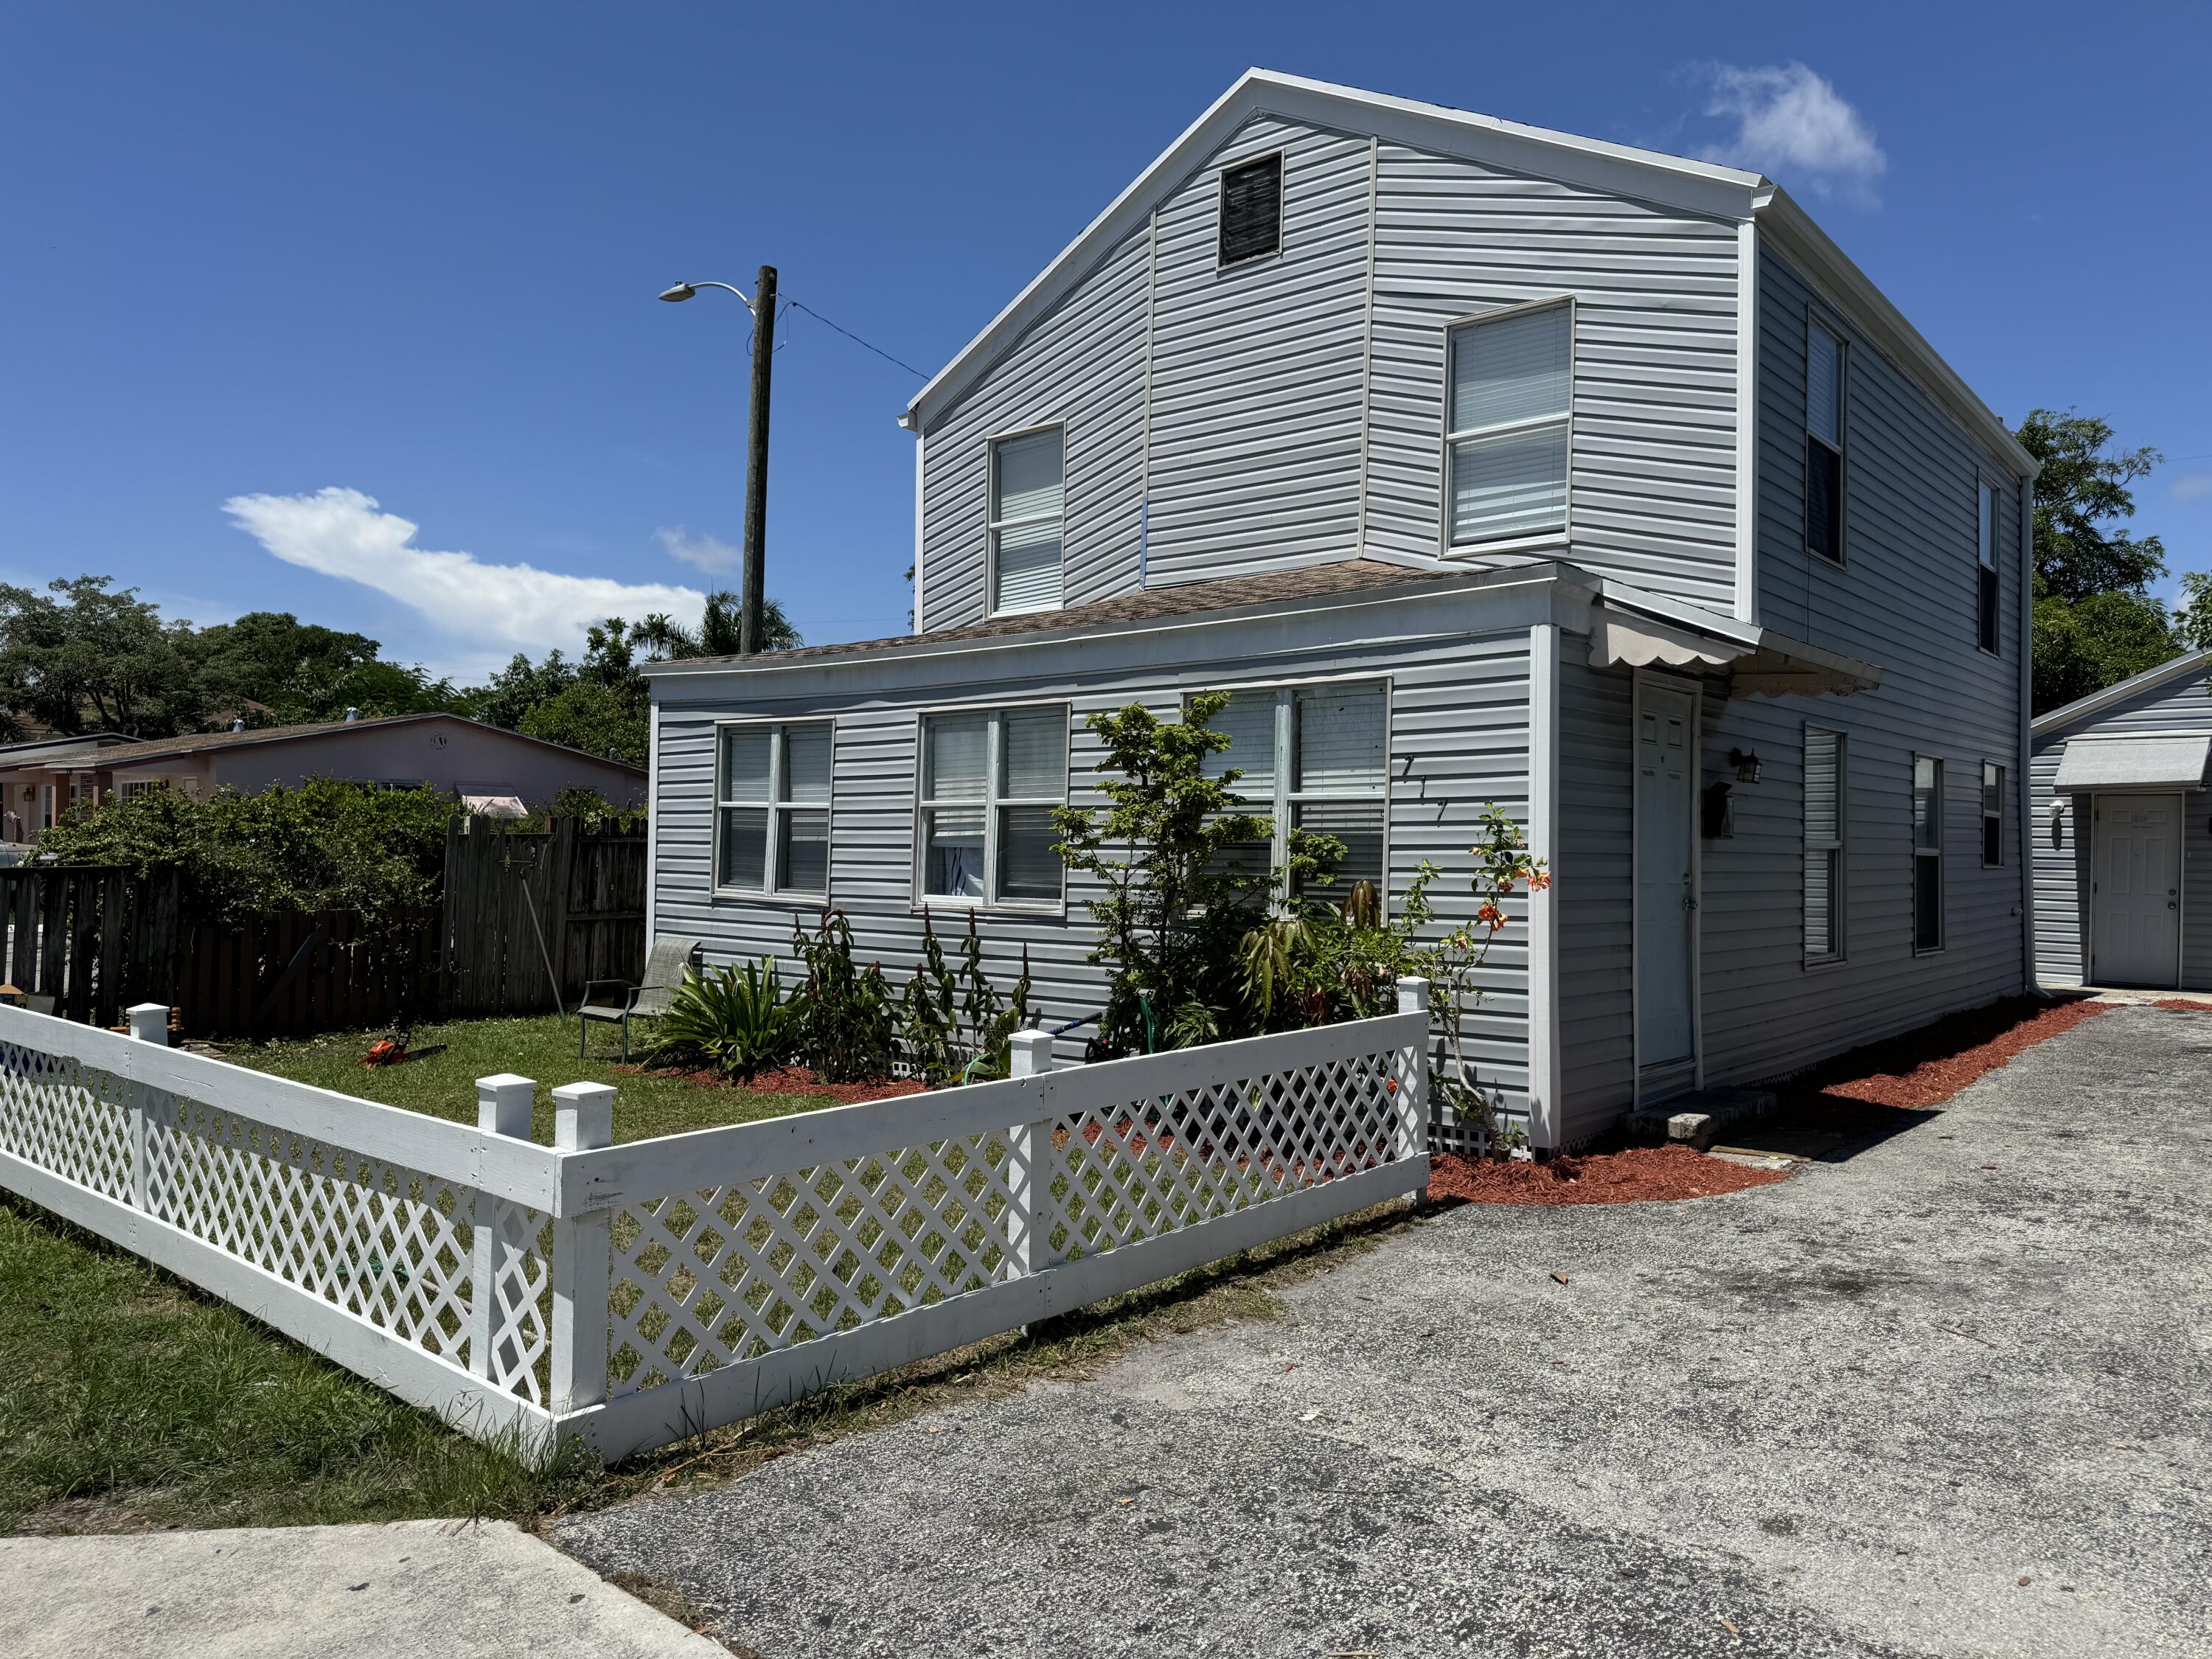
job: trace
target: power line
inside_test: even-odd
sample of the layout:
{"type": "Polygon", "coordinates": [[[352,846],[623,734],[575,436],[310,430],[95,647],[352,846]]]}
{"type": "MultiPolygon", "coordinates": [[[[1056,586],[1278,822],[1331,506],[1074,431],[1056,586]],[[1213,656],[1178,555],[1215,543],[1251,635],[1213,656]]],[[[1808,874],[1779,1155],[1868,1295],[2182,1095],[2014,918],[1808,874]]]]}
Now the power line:
{"type": "Polygon", "coordinates": [[[793,300],[788,301],[788,307],[805,312],[837,332],[917,378],[928,379],[927,374],[860,337],[801,302],[793,300]]]}

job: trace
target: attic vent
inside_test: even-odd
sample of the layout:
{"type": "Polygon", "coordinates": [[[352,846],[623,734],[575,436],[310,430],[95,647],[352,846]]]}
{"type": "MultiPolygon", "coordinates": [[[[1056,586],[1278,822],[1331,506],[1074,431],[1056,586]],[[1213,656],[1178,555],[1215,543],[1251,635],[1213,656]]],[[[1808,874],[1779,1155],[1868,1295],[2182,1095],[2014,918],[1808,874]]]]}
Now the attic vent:
{"type": "Polygon", "coordinates": [[[1280,246],[1282,172],[1282,155],[1275,154],[1224,170],[1221,174],[1218,264],[1224,267],[1278,252],[1280,246]]]}

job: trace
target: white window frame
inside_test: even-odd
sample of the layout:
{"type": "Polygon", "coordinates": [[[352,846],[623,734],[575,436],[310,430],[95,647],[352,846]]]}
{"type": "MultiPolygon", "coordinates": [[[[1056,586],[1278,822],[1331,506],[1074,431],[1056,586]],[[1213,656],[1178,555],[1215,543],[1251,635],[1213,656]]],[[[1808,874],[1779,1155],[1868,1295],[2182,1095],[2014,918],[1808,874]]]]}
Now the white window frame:
{"type": "MultiPolygon", "coordinates": [[[[1811,738],[1816,731],[1836,738],[1835,836],[1832,840],[1816,840],[1808,824],[1802,839],[1807,866],[1817,855],[1830,859],[1830,950],[1818,954],[1805,947],[1803,960],[1808,966],[1826,966],[1848,960],[1848,878],[1850,747],[1849,734],[1841,729],[1806,724],[1801,745],[1801,765],[1808,775],[1811,738]]],[[[1801,902],[1808,881],[1801,877],[1801,902]]]]}
{"type": "Polygon", "coordinates": [[[1290,173],[1286,149],[1278,148],[1223,164],[1217,178],[1216,255],[1218,272],[1240,270],[1283,256],[1287,236],[1287,200],[1290,173]],[[1278,227],[1276,245],[1273,249],[1229,260],[1222,258],[1223,232],[1225,227],[1226,188],[1228,175],[1272,159],[1277,162],[1278,193],[1278,227]]]}
{"type": "Polygon", "coordinates": [[[1010,807],[1066,806],[1074,764],[1073,706],[1066,701],[1049,699],[979,708],[949,706],[918,711],[914,732],[914,799],[911,898],[915,909],[1064,915],[1066,908],[1066,872],[1062,863],[1059,898],[1048,901],[1001,897],[999,894],[1001,812],[1010,807]],[[1066,743],[1059,798],[1002,795],[1005,717],[1011,714],[1042,708],[1060,711],[1066,743]],[[979,897],[926,892],[928,811],[941,806],[983,811],[984,893],[979,897]],[[981,715],[986,724],[984,792],[982,796],[939,801],[924,793],[927,777],[927,732],[931,720],[971,718],[981,715]]]}
{"type": "MultiPolygon", "coordinates": [[[[1273,830],[1270,856],[1271,872],[1286,866],[1296,807],[1304,805],[1371,805],[1382,807],[1382,880],[1377,884],[1387,908],[1391,866],[1390,760],[1395,703],[1394,681],[1388,676],[1357,674],[1253,684],[1213,685],[1204,689],[1247,698],[1267,693],[1274,697],[1273,794],[1264,805],[1248,796],[1246,811],[1269,816],[1273,830]],[[1298,692],[1352,689],[1364,686],[1379,686],[1383,696],[1383,777],[1378,789],[1367,792],[1296,789],[1292,786],[1297,750],[1296,702],[1298,692]]],[[[1340,899],[1349,888],[1340,881],[1293,897],[1312,897],[1326,901],[1340,899]]],[[[1233,747],[1222,757],[1231,767],[1238,764],[1233,747]]],[[[1187,712],[1190,697],[1199,693],[1186,693],[1182,705],[1187,712]]]]}
{"type": "Polygon", "coordinates": [[[1986,760],[1982,763],[1980,812],[1983,826],[1982,868],[1996,869],[2007,867],[2004,841],[2004,806],[2008,772],[2004,764],[1986,760]],[[1997,856],[1993,861],[1988,856],[1991,823],[1995,824],[1997,856]]]}
{"type": "Polygon", "coordinates": [[[1069,425],[1065,420],[1054,420],[992,434],[987,440],[987,462],[985,484],[985,517],[987,534],[986,600],[988,616],[1041,615],[1066,607],[1067,552],[1066,541],[1069,425]],[[1049,432],[1059,432],[1060,450],[1060,571],[1059,593],[1053,605],[1008,611],[999,605],[999,543],[1003,526],[1043,521],[1040,520],[1001,520],[998,515],[998,478],[1000,447],[1006,443],[1049,432]]]}
{"type": "Polygon", "coordinates": [[[1907,793],[1908,829],[1911,836],[1912,872],[1911,906],[1913,952],[1917,957],[1943,952],[1948,940],[1948,898],[1945,854],[1947,803],[1945,761],[1940,757],[1915,750],[1911,757],[1912,772],[1907,793]],[[1910,823],[1912,799],[1917,792],[1918,770],[1923,761],[1935,768],[1932,810],[1933,847],[1923,847],[1910,823]],[[1936,863],[1935,944],[1921,945],[1919,860],[1932,858],[1936,863]]]}
{"type": "Polygon", "coordinates": [[[1803,520],[1800,534],[1808,556],[1838,569],[1847,566],[1849,519],[1847,511],[1849,466],[1849,433],[1850,410],[1850,341],[1841,325],[1826,320],[1816,309],[1808,313],[1807,356],[1808,378],[1806,438],[1808,445],[1817,443],[1832,450],[1836,458],[1837,484],[1835,495],[1836,550],[1832,556],[1812,546],[1810,518],[1811,475],[1808,458],[1804,482],[1803,520]],[[1809,416],[1809,368],[1811,333],[1814,329],[1827,335],[1837,345],[1837,443],[1832,447],[1812,430],[1809,416]]]}
{"type": "Polygon", "coordinates": [[[835,886],[834,828],[837,751],[836,723],[833,716],[795,719],[743,718],[718,720],[714,726],[714,799],[711,827],[712,890],[716,896],[811,908],[828,906],[835,886]],[[823,890],[817,894],[775,886],[782,817],[791,811],[823,813],[832,834],[831,852],[825,863],[823,890]],[[830,740],[830,794],[822,804],[789,802],[781,799],[785,781],[786,732],[793,729],[824,731],[830,740]],[[723,868],[723,812],[732,806],[766,811],[762,888],[735,885],[723,868]],[[743,728],[766,728],[769,733],[769,774],[765,801],[738,801],[729,799],[726,732],[743,728]]]}
{"type": "Polygon", "coordinates": [[[1574,466],[1577,403],[1578,310],[1574,295],[1554,296],[1447,319],[1442,332],[1442,380],[1439,414],[1439,555],[1445,557],[1473,560],[1570,543],[1574,518],[1574,466]],[[1455,338],[1462,331],[1554,307],[1565,307],[1568,313],[1567,407],[1564,416],[1566,463],[1561,524],[1558,529],[1527,535],[1462,544],[1454,543],[1451,503],[1452,451],[1455,441],[1545,426],[1562,419],[1553,416],[1455,432],[1451,426],[1452,356],[1455,338]]]}

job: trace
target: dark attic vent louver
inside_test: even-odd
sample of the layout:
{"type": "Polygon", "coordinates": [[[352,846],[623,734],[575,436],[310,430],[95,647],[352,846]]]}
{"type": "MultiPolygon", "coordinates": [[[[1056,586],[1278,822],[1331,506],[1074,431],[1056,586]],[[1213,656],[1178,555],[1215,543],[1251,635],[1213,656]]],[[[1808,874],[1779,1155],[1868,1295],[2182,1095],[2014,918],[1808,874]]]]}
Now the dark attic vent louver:
{"type": "Polygon", "coordinates": [[[1219,222],[1219,264],[1224,267],[1278,252],[1280,246],[1282,161],[1279,153],[1224,170],[1221,178],[1219,222]]]}

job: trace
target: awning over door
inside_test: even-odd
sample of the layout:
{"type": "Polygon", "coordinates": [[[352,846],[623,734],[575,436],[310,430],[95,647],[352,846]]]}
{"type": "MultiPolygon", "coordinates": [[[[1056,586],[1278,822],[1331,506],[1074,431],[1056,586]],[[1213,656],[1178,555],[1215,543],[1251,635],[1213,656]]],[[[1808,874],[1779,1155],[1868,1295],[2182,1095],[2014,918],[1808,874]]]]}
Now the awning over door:
{"type": "Polygon", "coordinates": [[[2208,760],[2212,760],[2212,735],[2076,737],[2069,740],[2061,760],[2054,789],[2059,793],[2170,792],[2204,789],[2208,760]]]}
{"type": "Polygon", "coordinates": [[[1846,695],[1877,688],[1883,676],[1880,667],[1756,627],[1708,628],[1607,605],[1593,612],[1590,659],[1594,666],[1655,666],[1728,673],[1730,696],[1833,694],[1846,695]]]}

